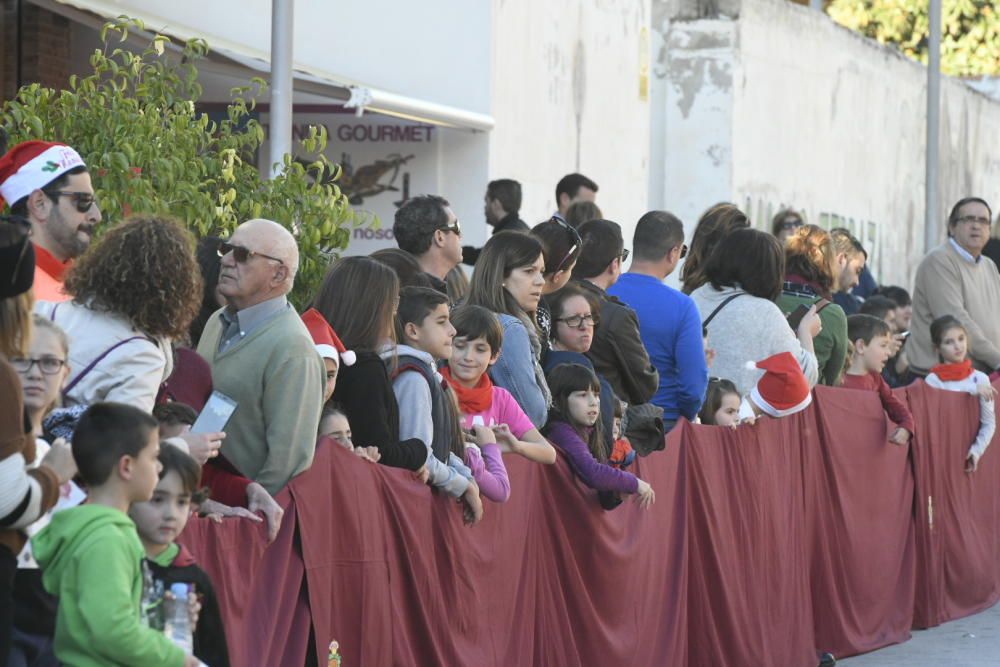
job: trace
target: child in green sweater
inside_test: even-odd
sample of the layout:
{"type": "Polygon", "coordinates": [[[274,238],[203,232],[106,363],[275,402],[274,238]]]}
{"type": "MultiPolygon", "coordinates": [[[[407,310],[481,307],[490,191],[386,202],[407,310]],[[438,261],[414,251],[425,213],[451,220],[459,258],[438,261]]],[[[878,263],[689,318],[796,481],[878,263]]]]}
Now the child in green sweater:
{"type": "Polygon", "coordinates": [[[86,504],[55,514],[51,523],[33,539],[34,554],[43,572],[43,586],[59,598],[54,648],[59,662],[77,667],[142,665],[146,667],[197,667],[201,662],[186,654],[163,634],[143,625],[140,612],[143,579],[141,565],[144,551],[135,526],[126,513],[132,503],[150,500],[157,483],[160,469],[157,421],[136,407],[115,403],[96,403],[82,415],[73,437],[72,451],[88,493],[86,504]]]}

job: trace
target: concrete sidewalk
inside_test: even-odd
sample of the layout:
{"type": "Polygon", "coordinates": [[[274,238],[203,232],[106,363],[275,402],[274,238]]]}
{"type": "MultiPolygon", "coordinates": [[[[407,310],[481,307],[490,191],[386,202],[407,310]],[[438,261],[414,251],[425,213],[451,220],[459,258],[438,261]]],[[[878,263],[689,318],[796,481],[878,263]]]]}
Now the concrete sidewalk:
{"type": "Polygon", "coordinates": [[[954,621],[926,630],[913,631],[911,640],[902,644],[888,647],[866,654],[837,661],[838,667],[975,667],[1000,665],[1000,604],[971,617],[954,621]]]}

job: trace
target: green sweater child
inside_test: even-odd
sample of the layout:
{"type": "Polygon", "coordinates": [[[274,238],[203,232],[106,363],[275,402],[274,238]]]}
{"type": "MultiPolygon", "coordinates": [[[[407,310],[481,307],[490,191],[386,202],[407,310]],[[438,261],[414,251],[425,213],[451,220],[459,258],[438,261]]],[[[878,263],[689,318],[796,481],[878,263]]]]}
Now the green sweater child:
{"type": "Polygon", "coordinates": [[[196,667],[200,661],[186,654],[163,634],[144,625],[141,619],[142,574],[141,563],[145,554],[134,524],[125,512],[131,503],[149,500],[158,481],[158,444],[157,423],[151,416],[134,407],[115,403],[96,403],[80,418],[72,443],[73,454],[89,493],[87,503],[55,514],[50,524],[33,538],[33,552],[42,570],[42,583],[48,592],[59,597],[54,646],[59,663],[80,667],[136,666],[151,667],[196,667]]]}

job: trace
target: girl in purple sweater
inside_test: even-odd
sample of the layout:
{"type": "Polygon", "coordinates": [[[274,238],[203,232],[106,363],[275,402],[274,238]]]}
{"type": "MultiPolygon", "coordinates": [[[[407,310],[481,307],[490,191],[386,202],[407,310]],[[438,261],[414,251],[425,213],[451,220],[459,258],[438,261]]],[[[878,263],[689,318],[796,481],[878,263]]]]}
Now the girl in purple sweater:
{"type": "Polygon", "coordinates": [[[546,427],[546,435],[552,443],[562,450],[576,475],[588,486],[598,491],[637,494],[637,500],[641,507],[647,507],[655,501],[655,494],[649,484],[631,473],[614,468],[606,463],[607,457],[601,432],[600,416],[600,385],[598,379],[590,369],[578,364],[562,364],[553,369],[548,376],[548,383],[552,394],[553,404],[546,427]]]}

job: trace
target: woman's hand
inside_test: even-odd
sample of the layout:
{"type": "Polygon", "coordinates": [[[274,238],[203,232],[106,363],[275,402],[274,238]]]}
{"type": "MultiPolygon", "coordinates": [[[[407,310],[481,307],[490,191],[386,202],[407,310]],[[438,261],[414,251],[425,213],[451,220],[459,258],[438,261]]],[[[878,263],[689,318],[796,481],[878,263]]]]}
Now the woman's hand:
{"type": "Polygon", "coordinates": [[[976,385],[976,393],[988,402],[993,401],[995,396],[997,395],[997,390],[990,384],[985,383],[976,385]]]}
{"type": "Polygon", "coordinates": [[[178,436],[187,443],[190,456],[196,460],[200,465],[204,465],[208,460],[217,456],[221,447],[222,441],[226,436],[225,432],[203,433],[194,433],[188,432],[178,436]]]}
{"type": "Polygon", "coordinates": [[[249,511],[254,513],[259,512],[263,514],[267,523],[268,535],[268,543],[272,543],[276,538],[280,529],[284,511],[264,487],[254,482],[247,486],[246,492],[249,511]]]}
{"type": "Polygon", "coordinates": [[[655,493],[650,485],[646,482],[638,478],[638,488],[636,496],[636,500],[641,508],[647,508],[655,502],[655,493]]]}
{"type": "Polygon", "coordinates": [[[200,504],[198,508],[199,514],[217,523],[222,523],[222,518],[230,518],[234,517],[247,519],[258,523],[263,522],[263,519],[246,508],[240,507],[231,507],[210,499],[207,499],[200,504]]]}
{"type": "Polygon", "coordinates": [[[908,430],[902,427],[897,427],[889,438],[890,442],[899,445],[904,445],[909,442],[911,435],[908,430]]]}
{"type": "Polygon", "coordinates": [[[77,473],[77,467],[70,444],[63,438],[57,438],[52,444],[49,450],[41,461],[41,465],[46,466],[53,470],[58,478],[60,485],[64,484],[71,480],[77,473]]]}
{"type": "Polygon", "coordinates": [[[414,478],[415,479],[422,484],[426,484],[429,480],[430,472],[426,464],[425,463],[422,467],[412,473],[414,478]]]}
{"type": "Polygon", "coordinates": [[[380,459],[380,453],[377,447],[372,446],[362,447],[354,447],[354,453],[362,459],[376,464],[380,459]]]}
{"type": "Polygon", "coordinates": [[[807,336],[811,339],[816,337],[822,331],[822,326],[821,319],[814,304],[801,319],[797,332],[799,337],[807,336]]]}

